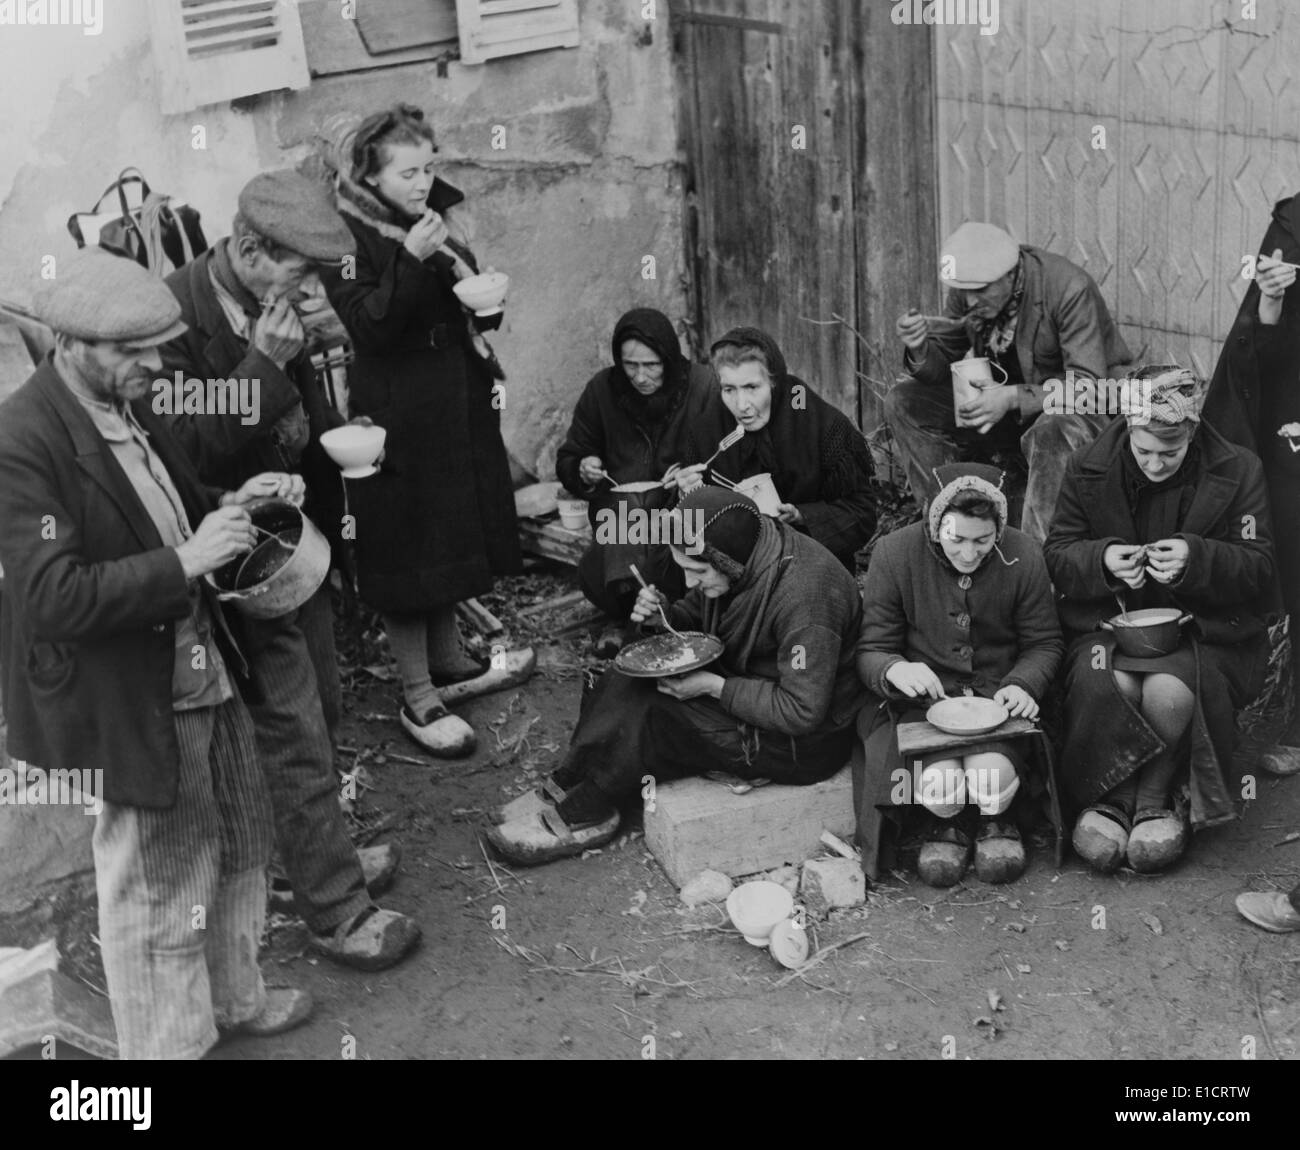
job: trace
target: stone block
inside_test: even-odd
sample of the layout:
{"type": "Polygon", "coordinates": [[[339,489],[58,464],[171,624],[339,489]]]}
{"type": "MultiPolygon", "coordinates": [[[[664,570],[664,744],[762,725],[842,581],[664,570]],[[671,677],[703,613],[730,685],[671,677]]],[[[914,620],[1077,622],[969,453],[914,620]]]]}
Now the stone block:
{"type": "Polygon", "coordinates": [[[858,861],[842,858],[808,860],[803,865],[800,890],[805,906],[811,915],[822,918],[831,909],[860,905],[865,901],[866,891],[865,876],[858,861]]]}
{"type": "Polygon", "coordinates": [[[56,1040],[55,1055],[58,1056],[57,1043],[63,1042],[98,1058],[115,1060],[118,1056],[115,1030],[108,1001],[92,993],[88,988],[55,970],[43,970],[6,989],[0,996],[0,1059],[25,1047],[42,1044],[50,1035],[56,1040]]]}
{"type": "Polygon", "coordinates": [[[771,785],[735,796],[726,787],[700,777],[677,780],[657,787],[654,810],[646,812],[644,820],[646,844],[678,888],[703,870],[712,869],[734,877],[770,870],[787,863],[797,863],[820,850],[820,836],[823,828],[850,838],[854,829],[851,776],[847,767],[828,780],[806,787],[771,785]]]}

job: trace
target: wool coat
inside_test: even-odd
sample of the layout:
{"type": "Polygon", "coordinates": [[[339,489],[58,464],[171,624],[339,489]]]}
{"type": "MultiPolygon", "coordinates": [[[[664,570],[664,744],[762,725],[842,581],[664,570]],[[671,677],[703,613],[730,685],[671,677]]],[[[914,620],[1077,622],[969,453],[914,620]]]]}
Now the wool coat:
{"type": "Polygon", "coordinates": [[[887,681],[885,673],[897,662],[923,662],[936,673],[949,697],[969,693],[990,699],[1003,686],[1019,686],[1038,702],[1043,699],[1060,665],[1064,644],[1041,546],[1029,536],[1010,526],[1003,530],[997,547],[971,575],[960,574],[948,561],[940,544],[930,539],[928,522],[917,522],[889,534],[877,542],[866,577],[862,628],[857,647],[857,669],[869,692],[857,726],[861,737],[853,759],[857,838],[868,878],[877,876],[883,834],[882,811],[888,804],[895,772],[902,766],[895,733],[898,722],[919,705],[887,681]]]}
{"type": "MultiPolygon", "coordinates": [[[[0,604],[0,662],[11,755],[45,769],[103,769],[103,799],[128,806],[163,809],[175,804],[179,779],[179,752],[173,715],[174,628],[190,611],[187,581],[175,549],[164,545],[146,509],[84,408],[47,361],[0,408],[0,560],[6,576],[0,604]]],[[[181,497],[192,529],[217,505],[220,490],[203,486],[187,454],[145,401],[132,407],[181,497]]],[[[232,631],[214,595],[207,593],[217,639],[233,682],[250,702],[246,666],[232,631]]]]}
{"type": "MultiPolygon", "coordinates": [[[[1213,825],[1235,817],[1242,795],[1234,762],[1234,712],[1257,694],[1262,685],[1268,646],[1266,620],[1275,587],[1273,536],[1262,465],[1251,453],[1228,442],[1206,422],[1196,430],[1200,481],[1174,536],[1189,543],[1186,572],[1166,589],[1172,603],[1194,617],[1185,632],[1195,650],[1198,678],[1190,745],[1191,819],[1193,826],[1213,825]]],[[[1067,657],[1066,734],[1061,763],[1063,788],[1076,807],[1094,802],[1167,748],[1139,712],[1120,695],[1109,664],[1115,641],[1099,624],[1117,613],[1116,582],[1103,565],[1104,551],[1112,544],[1154,542],[1138,538],[1124,483],[1123,452],[1131,451],[1127,423],[1119,421],[1071,460],[1044,550],[1051,577],[1060,596],[1060,614],[1071,644],[1067,657]]]]}
{"type": "Polygon", "coordinates": [[[500,431],[501,404],[490,369],[474,348],[466,312],[454,292],[454,260],[441,251],[420,262],[402,246],[408,226],[379,201],[354,187],[352,199],[340,197],[339,208],[358,243],[354,275],[345,277],[343,269],[326,269],[322,276],[331,304],[348,330],[356,356],[349,372],[350,410],[386,429],[385,458],[378,475],[347,482],[348,510],[355,516],[358,588],[361,598],[378,611],[421,614],[489,591],[494,575],[514,573],[522,568],[508,457],[500,431]]]}

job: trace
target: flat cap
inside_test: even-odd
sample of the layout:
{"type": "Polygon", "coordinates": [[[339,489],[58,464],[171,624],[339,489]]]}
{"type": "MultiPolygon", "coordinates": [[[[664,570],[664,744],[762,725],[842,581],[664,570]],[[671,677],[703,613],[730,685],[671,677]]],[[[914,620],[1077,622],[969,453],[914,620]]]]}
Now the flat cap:
{"type": "Polygon", "coordinates": [[[245,185],[238,197],[238,209],[250,226],[272,242],[319,263],[337,264],[356,251],[352,234],[334,206],[331,192],[326,186],[290,169],[259,174],[245,185]]]}
{"type": "Polygon", "coordinates": [[[1011,235],[995,225],[978,222],[969,222],[963,224],[945,240],[940,253],[940,275],[945,286],[960,289],[978,289],[990,284],[1015,268],[1019,258],[1019,245],[1011,235]]]}
{"type": "Polygon", "coordinates": [[[136,348],[152,347],[171,340],[186,330],[179,303],[164,282],[133,261],[93,247],[57,261],[55,278],[34,293],[32,308],[37,317],[53,330],[86,340],[111,340],[136,348]]]}

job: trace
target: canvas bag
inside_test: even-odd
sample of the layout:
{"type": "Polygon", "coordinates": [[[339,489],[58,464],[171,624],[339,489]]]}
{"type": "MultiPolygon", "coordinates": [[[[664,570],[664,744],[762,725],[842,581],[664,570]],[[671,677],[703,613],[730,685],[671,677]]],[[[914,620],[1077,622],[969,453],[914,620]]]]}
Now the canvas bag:
{"type": "Polygon", "coordinates": [[[201,228],[199,213],[191,206],[151,190],[144,176],[137,168],[127,167],[104,192],[90,212],[74,213],[67,221],[68,230],[81,249],[91,243],[113,253],[134,260],[161,279],[207,249],[208,245],[201,228]],[[127,186],[138,185],[138,205],[128,204],[127,186]],[[103,203],[116,193],[117,207],[105,210],[103,203]]]}

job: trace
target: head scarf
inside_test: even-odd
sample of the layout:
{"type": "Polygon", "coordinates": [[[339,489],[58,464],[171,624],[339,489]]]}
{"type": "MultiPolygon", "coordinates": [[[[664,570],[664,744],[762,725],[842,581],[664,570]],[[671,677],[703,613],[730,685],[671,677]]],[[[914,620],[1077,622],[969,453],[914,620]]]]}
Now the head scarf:
{"type": "MultiPolygon", "coordinates": [[[[738,480],[764,472],[770,473],[782,500],[794,504],[840,500],[871,482],[873,467],[865,439],[850,420],[790,372],[778,344],[764,331],[751,327],[738,327],[729,331],[712,345],[712,352],[725,345],[761,347],[767,360],[772,383],[771,413],[768,424],[758,431],[746,433],[739,442],[717,457],[713,468],[731,480],[738,480]]],[[[686,463],[700,462],[712,455],[722,437],[736,429],[737,421],[717,394],[691,432],[686,463]]]]}
{"type": "Polygon", "coordinates": [[[935,475],[942,487],[928,508],[928,523],[931,542],[939,543],[942,519],[954,498],[964,491],[973,491],[994,504],[997,540],[1001,539],[1007,525],[1008,503],[1002,489],[1005,477],[1004,473],[994,466],[976,463],[954,463],[935,468],[935,475]]]}
{"type": "Polygon", "coordinates": [[[615,326],[611,342],[612,365],[609,382],[619,403],[630,411],[637,422],[651,425],[659,423],[672,411],[689,381],[690,362],[681,352],[678,336],[667,316],[655,309],[639,308],[624,313],[615,326]],[[653,350],[664,365],[661,387],[653,394],[644,396],[635,389],[622,367],[622,344],[629,339],[635,339],[653,350]]]}
{"type": "Polygon", "coordinates": [[[722,573],[734,584],[742,578],[760,534],[763,518],[755,502],[745,496],[721,487],[702,485],[683,495],[677,509],[683,520],[683,536],[693,546],[703,535],[699,558],[722,573]]]}
{"type": "Polygon", "coordinates": [[[1130,382],[1134,385],[1122,391],[1120,408],[1130,427],[1150,425],[1177,426],[1185,423],[1200,424],[1200,402],[1202,390],[1199,379],[1189,370],[1175,366],[1156,372],[1151,369],[1142,369],[1130,382]]]}

